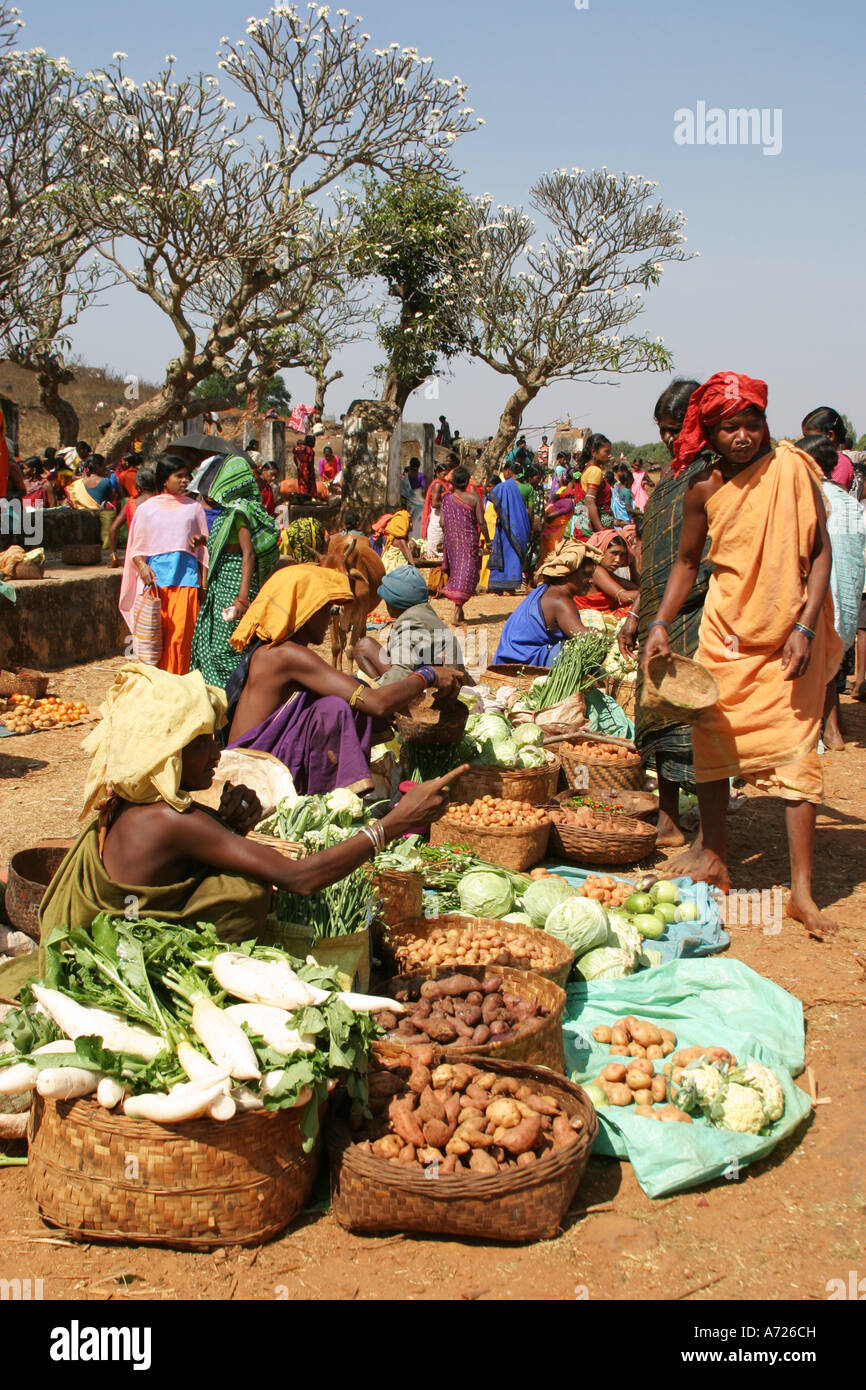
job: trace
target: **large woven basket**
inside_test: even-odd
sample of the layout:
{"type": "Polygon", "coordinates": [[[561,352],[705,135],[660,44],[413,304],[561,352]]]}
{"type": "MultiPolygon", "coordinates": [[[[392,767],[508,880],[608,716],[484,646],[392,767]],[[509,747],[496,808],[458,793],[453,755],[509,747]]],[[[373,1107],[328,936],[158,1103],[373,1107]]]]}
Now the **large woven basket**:
{"type": "Polygon", "coordinates": [[[372,879],[379,896],[378,919],[389,926],[421,915],[423,896],[424,877],[420,872],[406,870],[385,870],[372,875],[372,879]]]}
{"type": "Polygon", "coordinates": [[[548,761],[545,766],[537,768],[501,768],[479,764],[471,764],[470,769],[451,785],[451,797],[454,802],[469,802],[489,794],[499,799],[510,799],[528,802],[533,805],[545,804],[555,793],[559,778],[560,760],[550,749],[547,753],[548,761]]]}
{"type": "MultiPolygon", "coordinates": [[[[563,1077],[525,1064],[477,1057],[478,1064],[488,1070],[516,1078],[538,1092],[554,1094],[567,1112],[584,1120],[577,1143],[545,1157],[532,1166],[492,1176],[470,1174],[435,1176],[408,1172],[406,1166],[357,1152],[347,1122],[347,1100],[341,1097],[328,1116],[327,1139],[332,1175],[332,1209],[339,1224],[355,1232],[394,1231],[481,1238],[492,1241],[532,1241],[556,1237],[580,1184],[598,1129],[597,1115],[585,1092],[563,1077]]],[[[464,1060],[475,1061],[473,1054],[464,1060]]]]}
{"type": "MultiPolygon", "coordinates": [[[[566,1000],[565,990],[561,986],[530,971],[494,966],[461,966],[458,972],[480,980],[493,976],[501,979],[505,991],[518,997],[537,1001],[547,1012],[543,1017],[532,1019],[518,1035],[501,1043],[493,1041],[480,1045],[469,1042],[448,1044],[440,1049],[449,1058],[467,1051],[477,1056],[523,1062],[564,1073],[565,1067],[562,1021],[566,1000]]],[[[411,999],[419,998],[421,985],[431,977],[430,973],[398,977],[384,985],[384,992],[391,996],[408,989],[411,999]]],[[[386,1055],[394,1049],[402,1050],[398,1037],[374,1045],[386,1055]]]]}
{"type": "Polygon", "coordinates": [[[435,847],[448,843],[468,846],[472,852],[489,863],[519,872],[531,867],[545,858],[550,832],[550,823],[525,829],[500,827],[494,829],[468,828],[446,816],[431,825],[430,844],[435,847]]]}
{"type": "MultiPolygon", "coordinates": [[[[382,960],[386,969],[397,975],[413,973],[419,968],[415,965],[407,968],[398,953],[400,947],[410,942],[429,938],[436,930],[453,926],[461,930],[478,931],[493,926],[513,933],[514,947],[509,969],[527,968],[516,964],[516,959],[520,959],[521,945],[528,949],[533,943],[545,945],[554,957],[554,965],[544,970],[530,965],[532,973],[564,987],[570,975],[575,955],[564,942],[538,929],[519,923],[506,923],[497,919],[479,918],[468,920],[464,917],[449,914],[433,919],[418,916],[390,926],[382,944],[382,960]]],[[[447,965],[423,967],[428,977],[432,978],[457,971],[463,973],[466,963],[456,951],[454,957],[447,965]]],[[[484,968],[495,971],[501,968],[490,962],[484,968]]]]}
{"type": "Polygon", "coordinates": [[[534,680],[550,674],[549,668],[515,663],[498,663],[487,668],[482,674],[478,683],[486,685],[492,690],[505,686],[513,686],[524,692],[528,691],[534,680]]]}
{"type": "Polygon", "coordinates": [[[7,918],[12,925],[38,942],[40,934],[38,916],[40,905],[48,885],[73,844],[72,840],[55,840],[42,843],[13,855],[9,863],[5,896],[5,910],[7,918]]]}
{"type": "Polygon", "coordinates": [[[615,790],[640,790],[643,785],[645,773],[640,755],[636,750],[626,758],[605,756],[605,746],[600,741],[598,756],[581,753],[576,755],[562,744],[557,744],[557,751],[560,758],[566,782],[577,791],[583,791],[596,795],[615,790]]]}
{"type": "Polygon", "coordinates": [[[258,1244],[280,1233],[297,1216],[309,1196],[319,1165],[321,1145],[308,1154],[303,1153],[298,1110],[238,1114],[228,1123],[202,1119],[171,1126],[130,1119],[105,1109],[90,1099],[56,1102],[34,1096],[29,1128],[28,1194],[43,1220],[77,1240],[166,1246],[189,1250],[207,1250],[215,1246],[258,1244]]]}
{"type": "Polygon", "coordinates": [[[643,683],[641,701],[643,707],[662,719],[671,719],[681,724],[694,723],[718,701],[720,693],[718,685],[712,673],[695,661],[683,656],[673,654],[651,658],[643,683]]]}
{"type": "Polygon", "coordinates": [[[469,711],[467,706],[458,699],[443,701],[435,689],[429,690],[411,703],[407,712],[397,712],[393,717],[393,722],[403,742],[412,742],[424,744],[456,744],[462,740],[469,711]]]}
{"type": "Polygon", "coordinates": [[[656,827],[636,818],[625,816],[619,817],[623,830],[616,832],[594,830],[573,825],[563,820],[561,809],[551,809],[552,824],[550,842],[550,851],[578,864],[633,865],[654,851],[658,832],[656,827]]]}

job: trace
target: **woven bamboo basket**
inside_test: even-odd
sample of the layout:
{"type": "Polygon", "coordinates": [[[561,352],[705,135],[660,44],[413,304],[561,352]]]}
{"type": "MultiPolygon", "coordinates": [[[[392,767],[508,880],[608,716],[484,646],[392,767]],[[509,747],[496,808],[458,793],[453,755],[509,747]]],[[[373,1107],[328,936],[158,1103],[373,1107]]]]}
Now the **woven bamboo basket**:
{"type": "Polygon", "coordinates": [[[39,700],[46,695],[50,681],[50,676],[39,671],[22,669],[16,672],[7,670],[0,671],[0,697],[6,697],[16,694],[28,695],[39,700]]]}
{"type": "MultiPolygon", "coordinates": [[[[447,1058],[466,1052],[481,1057],[515,1061],[546,1067],[558,1073],[564,1073],[565,1067],[562,1021],[566,1000],[565,990],[561,986],[530,971],[498,966],[469,966],[459,968],[459,973],[481,980],[493,976],[501,979],[505,991],[518,997],[537,1001],[546,1011],[543,1017],[534,1018],[515,1036],[502,1042],[491,1041],[483,1045],[455,1042],[440,1048],[447,1058]]],[[[432,976],[426,973],[398,977],[384,985],[385,993],[395,998],[405,992],[412,1001],[419,999],[421,985],[432,976]]],[[[399,1038],[392,1037],[374,1046],[383,1055],[392,1055],[394,1049],[403,1050],[399,1038]]]]}
{"type": "Polygon", "coordinates": [[[397,712],[393,717],[394,724],[404,743],[411,741],[424,744],[456,744],[462,740],[469,711],[467,706],[457,699],[442,701],[439,696],[439,692],[434,689],[422,694],[418,700],[412,702],[407,712],[397,712]]]}
{"type": "MultiPolygon", "coordinates": [[[[658,797],[650,792],[636,791],[608,792],[599,800],[599,805],[623,812],[627,815],[642,820],[647,820],[657,814],[659,808],[658,797]]],[[[553,803],[562,806],[567,806],[573,798],[582,794],[573,790],[557,793],[552,799],[553,803]]]]}
{"type": "Polygon", "coordinates": [[[16,565],[12,575],[13,580],[32,580],[44,578],[44,562],[34,562],[25,560],[16,565]]]}
{"type": "MultiPolygon", "coordinates": [[[[332,1177],[332,1208],[338,1223],[354,1232],[395,1231],[480,1238],[500,1242],[536,1241],[555,1237],[580,1185],[598,1129],[597,1115],[585,1092],[563,1077],[525,1064],[478,1057],[478,1064],[488,1070],[516,1078],[539,1092],[554,1095],[568,1114],[583,1119],[577,1143],[544,1157],[528,1168],[516,1168],[494,1176],[468,1174],[436,1176],[410,1172],[406,1166],[356,1152],[347,1123],[347,1101],[344,1096],[334,1106],[328,1119],[327,1138],[332,1177]]],[[[461,1060],[475,1061],[473,1054],[461,1060]]]]}
{"type": "Polygon", "coordinates": [[[269,847],[279,853],[284,857],[291,860],[297,860],[304,856],[305,850],[303,845],[299,843],[285,840],[279,837],[268,835],[255,831],[251,831],[246,836],[247,840],[269,847]]]}
{"type": "Polygon", "coordinates": [[[379,895],[378,919],[389,926],[421,915],[422,908],[424,880],[422,873],[406,870],[386,870],[372,875],[372,881],[379,895]]]}
{"type": "Polygon", "coordinates": [[[574,790],[587,792],[594,796],[610,791],[641,790],[645,776],[642,761],[636,750],[626,758],[605,756],[604,744],[599,742],[599,756],[572,753],[564,744],[558,744],[557,748],[566,781],[574,790]]]}
{"type": "Polygon", "coordinates": [[[533,805],[545,804],[555,792],[558,783],[561,764],[559,758],[551,751],[547,751],[548,762],[545,766],[537,768],[501,768],[472,763],[468,772],[463,774],[450,788],[453,802],[469,802],[489,794],[499,799],[510,799],[528,802],[533,805]]]}
{"type": "MultiPolygon", "coordinates": [[[[575,955],[565,943],[540,930],[518,923],[507,923],[497,919],[479,918],[468,920],[464,917],[449,914],[436,919],[430,919],[420,916],[390,926],[382,944],[382,961],[386,969],[397,975],[415,972],[418,967],[405,965],[398,949],[412,942],[427,939],[437,930],[453,927],[479,933],[492,926],[514,935],[509,969],[530,969],[532,973],[563,987],[569,978],[575,955]],[[529,953],[533,945],[543,945],[553,957],[553,965],[543,969],[522,962],[530,962],[532,958],[529,953]]],[[[468,968],[457,950],[447,965],[423,966],[429,979],[468,968]]],[[[502,968],[490,962],[482,968],[493,971],[502,968]]]]}
{"type": "Polygon", "coordinates": [[[489,863],[517,872],[530,868],[545,858],[550,832],[550,823],[526,829],[502,827],[486,829],[468,828],[454,821],[447,815],[431,825],[430,842],[433,847],[449,843],[468,846],[477,856],[489,863]]]}
{"type": "Polygon", "coordinates": [[[563,821],[560,810],[551,810],[552,821],[550,850],[577,864],[632,865],[654,852],[658,832],[656,827],[635,818],[621,816],[622,830],[618,832],[601,831],[572,825],[563,821]]]}
{"type": "Polygon", "coordinates": [[[40,936],[38,917],[39,908],[47,887],[72,845],[72,840],[47,842],[19,852],[13,856],[9,863],[5,896],[5,913],[12,925],[38,942],[40,936]]]}
{"type": "Polygon", "coordinates": [[[302,1210],[318,1172],[321,1144],[308,1154],[303,1153],[298,1111],[251,1112],[225,1122],[200,1119],[169,1127],[107,1111],[91,1099],[56,1102],[34,1096],[29,1128],[28,1195],[42,1219],[76,1240],[155,1245],[202,1251],[218,1246],[258,1244],[280,1233],[302,1210]]]}
{"type": "Polygon", "coordinates": [[[478,683],[486,685],[492,690],[505,686],[513,686],[523,692],[527,692],[533,681],[539,677],[550,675],[549,668],[527,665],[519,663],[498,663],[487,668],[482,674],[478,683]]]}
{"type": "Polygon", "coordinates": [[[695,661],[683,656],[672,654],[666,657],[659,655],[650,661],[643,683],[641,705],[663,719],[672,719],[681,724],[697,722],[703,713],[718,701],[720,693],[718,685],[712,673],[695,661]]]}

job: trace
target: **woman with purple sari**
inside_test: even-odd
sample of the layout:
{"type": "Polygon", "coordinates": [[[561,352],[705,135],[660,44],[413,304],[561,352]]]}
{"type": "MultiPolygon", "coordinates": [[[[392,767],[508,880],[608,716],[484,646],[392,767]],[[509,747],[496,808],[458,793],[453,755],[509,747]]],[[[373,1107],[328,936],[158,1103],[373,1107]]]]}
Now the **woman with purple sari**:
{"type": "Polygon", "coordinates": [[[474,491],[468,490],[470,475],[466,468],[459,466],[453,470],[451,477],[452,491],[443,496],[441,506],[442,527],[444,536],[442,570],[447,579],[440,594],[454,603],[454,623],[459,624],[464,621],[463,605],[476,591],[480,575],[481,563],[479,532],[487,545],[490,541],[480,496],[474,491]]]}
{"type": "Polygon", "coordinates": [[[332,606],[352,601],[352,591],[345,573],[315,565],[301,564],[277,570],[264,585],[231,636],[234,649],[245,654],[227,686],[229,731],[227,747],[253,749],[271,754],[287,765],[299,793],[323,793],[342,786],[361,794],[372,789],[369,759],[372,744],[388,716],[433,685],[456,693],[462,679],[451,667],[422,666],[406,677],[382,688],[371,688],[332,667],[309,648],[322,644],[330,626],[332,606]]]}

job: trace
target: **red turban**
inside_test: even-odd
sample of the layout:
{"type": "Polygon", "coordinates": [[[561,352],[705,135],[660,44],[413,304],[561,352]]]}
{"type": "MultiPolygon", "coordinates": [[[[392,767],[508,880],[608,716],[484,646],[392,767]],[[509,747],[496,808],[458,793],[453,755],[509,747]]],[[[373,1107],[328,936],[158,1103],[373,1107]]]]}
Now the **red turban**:
{"type": "MultiPolygon", "coordinates": [[[[712,447],[706,430],[751,406],[765,412],[767,404],[768,392],[766,382],[733,372],[717,372],[691,394],[680,435],[676,439],[673,466],[674,476],[679,476],[701,451],[712,447]]],[[[765,426],[763,444],[766,449],[770,447],[769,429],[765,426]]]]}

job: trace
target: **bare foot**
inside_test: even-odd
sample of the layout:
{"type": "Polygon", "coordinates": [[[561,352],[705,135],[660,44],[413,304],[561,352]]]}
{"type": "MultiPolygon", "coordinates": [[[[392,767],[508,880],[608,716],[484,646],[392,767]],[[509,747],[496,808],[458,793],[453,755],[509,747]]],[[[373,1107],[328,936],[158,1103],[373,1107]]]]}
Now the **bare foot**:
{"type": "Polygon", "coordinates": [[[692,870],[699,865],[703,849],[702,841],[700,835],[683,853],[668,861],[666,869],[670,878],[683,877],[693,877],[692,870]]]}
{"type": "Polygon", "coordinates": [[[838,729],[832,729],[829,725],[825,727],[822,737],[825,747],[831,751],[839,751],[844,750],[846,746],[844,738],[838,729]]]}
{"type": "Polygon", "coordinates": [[[660,811],[658,817],[658,835],[656,844],[658,848],[679,847],[686,843],[686,837],[681,829],[666,812],[660,811]]]}
{"type": "Polygon", "coordinates": [[[730,890],[730,879],[726,865],[718,855],[704,847],[698,856],[693,860],[688,876],[696,882],[706,882],[717,887],[726,895],[730,890]]]}
{"type": "Polygon", "coordinates": [[[839,929],[838,925],[822,913],[815,902],[810,897],[796,898],[793,893],[787,898],[786,909],[786,914],[795,920],[802,922],[805,926],[809,935],[818,940],[823,940],[825,936],[837,933],[839,929]]]}

